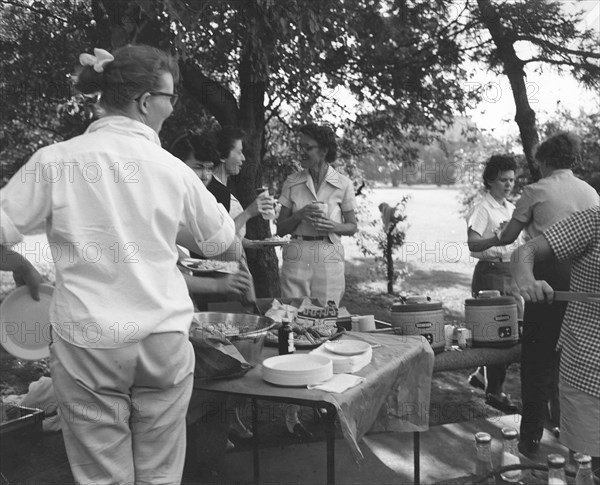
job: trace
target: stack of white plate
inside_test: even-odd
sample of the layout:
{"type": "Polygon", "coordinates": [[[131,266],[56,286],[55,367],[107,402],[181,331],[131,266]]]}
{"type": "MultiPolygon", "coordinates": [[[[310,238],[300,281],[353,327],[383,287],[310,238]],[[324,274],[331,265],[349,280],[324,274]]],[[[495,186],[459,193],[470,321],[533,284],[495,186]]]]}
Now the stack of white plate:
{"type": "Polygon", "coordinates": [[[267,359],[262,363],[262,371],[263,379],[270,383],[282,386],[303,386],[320,383],[329,379],[333,376],[333,368],[332,361],[328,358],[323,356],[307,354],[291,354],[287,355],[278,356],[267,359]]]}
{"type": "Polygon", "coordinates": [[[327,357],[332,361],[334,374],[347,373],[353,373],[367,366],[372,361],[372,346],[368,342],[356,340],[334,340],[325,343],[310,353],[313,355],[321,355],[327,357]]]}

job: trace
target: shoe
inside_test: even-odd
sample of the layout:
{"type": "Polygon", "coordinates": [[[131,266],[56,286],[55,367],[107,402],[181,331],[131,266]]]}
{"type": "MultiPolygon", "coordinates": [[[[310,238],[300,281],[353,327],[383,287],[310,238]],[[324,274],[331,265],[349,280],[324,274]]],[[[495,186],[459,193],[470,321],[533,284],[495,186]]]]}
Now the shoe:
{"type": "Polygon", "coordinates": [[[226,444],[225,451],[228,452],[232,451],[235,449],[235,445],[232,441],[228,439],[226,444]]]}
{"type": "Polygon", "coordinates": [[[558,440],[560,437],[560,428],[558,427],[553,427],[551,431],[555,438],[556,437],[558,440]]]}
{"type": "Polygon", "coordinates": [[[294,425],[293,430],[291,433],[294,437],[300,440],[309,440],[313,438],[314,437],[312,433],[305,428],[302,424],[302,423],[299,422],[294,425]]]}
{"type": "Polygon", "coordinates": [[[509,397],[505,393],[495,394],[489,394],[489,392],[486,396],[485,403],[507,414],[515,414],[518,409],[516,405],[510,401],[509,397]]]}
{"type": "Polygon", "coordinates": [[[468,379],[468,383],[472,386],[476,388],[478,388],[484,391],[485,391],[487,383],[486,384],[485,379],[477,370],[476,372],[470,375],[468,379]]]}
{"type": "Polygon", "coordinates": [[[518,443],[518,448],[520,453],[529,458],[533,460],[535,459],[540,447],[540,440],[525,440],[521,439],[518,443]]]}

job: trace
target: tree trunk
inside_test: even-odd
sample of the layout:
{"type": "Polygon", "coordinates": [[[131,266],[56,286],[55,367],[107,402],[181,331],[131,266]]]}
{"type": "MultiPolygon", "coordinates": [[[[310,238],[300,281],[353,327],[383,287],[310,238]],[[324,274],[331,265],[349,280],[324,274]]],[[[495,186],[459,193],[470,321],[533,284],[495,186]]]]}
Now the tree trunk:
{"type": "Polygon", "coordinates": [[[517,56],[513,45],[512,32],[506,30],[500,21],[499,12],[490,0],[478,0],[481,19],[490,33],[504,67],[504,72],[509,79],[516,108],[515,120],[519,128],[523,149],[533,181],[541,179],[541,173],[533,155],[534,148],[539,141],[539,137],[536,125],[536,116],[528,101],[523,63],[517,56]]]}
{"type": "MultiPolygon", "coordinates": [[[[253,67],[250,61],[250,53],[247,52],[241,62],[239,70],[240,76],[240,127],[246,132],[245,147],[244,151],[246,159],[241,172],[234,180],[234,192],[244,207],[250,204],[256,197],[256,188],[262,186],[262,169],[261,164],[263,141],[265,126],[264,98],[265,94],[265,82],[256,78],[253,67]]],[[[270,247],[265,249],[247,250],[249,267],[253,275],[257,297],[275,297],[280,296],[279,263],[274,248],[270,247]]],[[[270,223],[259,216],[250,220],[247,225],[247,239],[263,239],[271,236],[270,223]]]]}
{"type": "Polygon", "coordinates": [[[389,295],[393,294],[394,278],[394,272],[393,249],[393,239],[391,229],[387,234],[387,242],[386,247],[384,252],[387,272],[387,291],[389,295]]]}

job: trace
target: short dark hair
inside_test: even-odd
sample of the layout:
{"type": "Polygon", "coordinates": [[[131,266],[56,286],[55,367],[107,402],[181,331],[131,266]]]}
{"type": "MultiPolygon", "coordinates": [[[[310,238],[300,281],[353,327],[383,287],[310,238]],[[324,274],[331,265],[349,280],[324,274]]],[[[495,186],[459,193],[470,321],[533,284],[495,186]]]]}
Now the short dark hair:
{"type": "Polygon", "coordinates": [[[539,161],[552,168],[558,169],[563,168],[571,168],[575,166],[579,159],[580,155],[581,143],[579,137],[574,134],[566,132],[561,132],[549,138],[538,146],[534,157],[539,161]]]}
{"type": "Polygon", "coordinates": [[[165,73],[172,74],[175,85],[179,78],[179,71],[178,64],[172,56],[165,52],[147,45],[126,45],[116,50],[113,54],[114,60],[105,65],[103,72],[96,72],[92,66],[79,66],[76,76],[76,88],[84,94],[101,93],[100,104],[107,107],[121,109],[144,92],[157,90],[160,86],[161,76],[165,73]]]}
{"type": "Polygon", "coordinates": [[[492,155],[485,165],[482,178],[486,189],[490,189],[489,182],[497,179],[500,173],[508,171],[517,171],[518,166],[514,156],[506,154],[499,154],[495,155],[492,155]]]}
{"type": "Polygon", "coordinates": [[[169,150],[173,155],[185,162],[192,156],[198,160],[203,162],[208,161],[212,162],[216,164],[220,163],[220,157],[215,145],[213,137],[206,133],[186,133],[176,138],[172,143],[169,150]]]}
{"type": "Polygon", "coordinates": [[[337,141],[333,130],[329,126],[323,125],[318,125],[314,123],[310,123],[299,127],[299,132],[315,140],[318,144],[320,148],[328,150],[325,156],[325,161],[331,163],[336,160],[337,150],[337,141]]]}
{"type": "Polygon", "coordinates": [[[221,159],[226,159],[229,155],[234,146],[235,142],[238,140],[244,141],[246,135],[244,131],[236,126],[227,125],[216,132],[215,137],[217,150],[221,159]]]}

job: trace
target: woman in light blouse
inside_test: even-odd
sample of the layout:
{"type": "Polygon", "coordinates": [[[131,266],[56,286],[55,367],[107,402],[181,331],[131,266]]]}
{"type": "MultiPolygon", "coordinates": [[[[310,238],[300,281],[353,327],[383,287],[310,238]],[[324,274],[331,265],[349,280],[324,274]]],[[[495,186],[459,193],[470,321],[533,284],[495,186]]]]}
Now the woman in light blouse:
{"type": "MultiPolygon", "coordinates": [[[[303,170],[288,177],[283,185],[279,201],[281,209],[277,224],[277,235],[292,234],[292,243],[283,248],[283,261],[281,277],[282,297],[307,297],[317,298],[323,306],[332,301],[338,306],[345,290],[344,261],[344,251],[340,236],[354,234],[357,229],[354,190],[351,180],[331,167],[336,158],[337,146],[335,136],[330,127],[310,124],[300,127],[300,162],[303,170]]],[[[286,410],[286,424],[289,432],[301,439],[310,438],[310,434],[298,419],[298,406],[288,406],[286,410]]]]}
{"type": "Polygon", "coordinates": [[[345,289],[344,264],[344,252],[340,236],[356,234],[357,226],[355,211],[356,206],[352,181],[331,167],[336,157],[337,146],[334,134],[330,127],[309,124],[300,128],[301,172],[290,175],[283,185],[279,202],[282,206],[277,225],[277,235],[292,234],[292,243],[284,248],[282,272],[282,297],[310,296],[318,299],[324,305],[333,300],[338,306],[345,289]]]}

